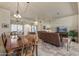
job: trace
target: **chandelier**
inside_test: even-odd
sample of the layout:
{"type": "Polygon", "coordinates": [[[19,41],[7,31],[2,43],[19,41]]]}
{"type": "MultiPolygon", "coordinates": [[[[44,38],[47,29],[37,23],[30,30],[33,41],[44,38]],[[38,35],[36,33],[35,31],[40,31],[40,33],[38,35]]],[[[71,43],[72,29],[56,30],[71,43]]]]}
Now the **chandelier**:
{"type": "Polygon", "coordinates": [[[17,2],[17,9],[15,14],[14,15],[15,18],[21,18],[21,16],[19,12],[19,2],[17,2]]]}

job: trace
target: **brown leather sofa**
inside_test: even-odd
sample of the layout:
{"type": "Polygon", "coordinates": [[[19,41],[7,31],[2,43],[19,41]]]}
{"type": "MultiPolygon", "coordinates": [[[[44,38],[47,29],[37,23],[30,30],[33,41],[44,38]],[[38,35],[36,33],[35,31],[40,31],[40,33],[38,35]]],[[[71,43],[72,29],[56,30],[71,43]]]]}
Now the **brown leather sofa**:
{"type": "Polygon", "coordinates": [[[54,45],[59,47],[60,45],[61,47],[61,42],[59,33],[48,32],[44,31],[38,31],[38,37],[43,40],[43,41],[54,45]]]}

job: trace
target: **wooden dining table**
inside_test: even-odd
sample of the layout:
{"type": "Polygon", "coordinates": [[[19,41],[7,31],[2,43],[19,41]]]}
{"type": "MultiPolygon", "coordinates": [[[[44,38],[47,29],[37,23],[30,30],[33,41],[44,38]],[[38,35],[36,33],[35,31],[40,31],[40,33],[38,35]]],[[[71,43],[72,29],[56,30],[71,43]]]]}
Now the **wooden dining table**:
{"type": "Polygon", "coordinates": [[[22,40],[18,40],[18,38],[13,39],[9,36],[8,35],[7,40],[6,48],[8,52],[12,52],[17,48],[24,47],[22,46],[27,46],[28,47],[29,46],[27,38],[23,36],[19,36],[22,37],[20,39],[22,40]]]}

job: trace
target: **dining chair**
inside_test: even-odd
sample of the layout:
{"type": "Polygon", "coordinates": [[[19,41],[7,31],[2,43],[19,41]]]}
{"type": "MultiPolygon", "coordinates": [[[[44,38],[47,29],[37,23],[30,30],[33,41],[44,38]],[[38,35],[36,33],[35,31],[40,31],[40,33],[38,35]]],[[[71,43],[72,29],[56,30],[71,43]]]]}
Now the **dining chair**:
{"type": "Polygon", "coordinates": [[[15,56],[21,56],[22,47],[17,47],[19,48],[14,49],[12,55],[15,56]]]}
{"type": "Polygon", "coordinates": [[[2,33],[1,38],[2,36],[3,45],[5,49],[6,54],[7,56],[7,48],[6,50],[7,39],[5,33],[2,33]]]}
{"type": "Polygon", "coordinates": [[[6,41],[6,37],[5,33],[2,33],[1,37],[2,35],[2,39],[4,45],[6,41]]]}
{"type": "Polygon", "coordinates": [[[35,51],[35,39],[36,39],[34,35],[28,34],[30,35],[25,36],[25,40],[28,40],[26,47],[25,45],[24,48],[25,46],[24,51],[25,51],[24,55],[29,56],[33,56],[35,51]]]}
{"type": "Polygon", "coordinates": [[[4,32],[1,36],[2,37],[3,45],[5,49],[5,55],[7,56],[11,56],[13,52],[9,50],[6,48],[7,44],[7,40],[8,40],[7,36],[4,32]]]}

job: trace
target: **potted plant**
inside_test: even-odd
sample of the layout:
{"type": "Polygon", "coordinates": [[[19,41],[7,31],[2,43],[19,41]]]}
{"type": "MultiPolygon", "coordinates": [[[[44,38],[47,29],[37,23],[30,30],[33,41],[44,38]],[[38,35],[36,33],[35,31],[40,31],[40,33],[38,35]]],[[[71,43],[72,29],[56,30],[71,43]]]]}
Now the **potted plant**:
{"type": "Polygon", "coordinates": [[[76,41],[76,39],[78,35],[78,33],[76,31],[72,30],[71,29],[68,33],[68,36],[73,40],[71,41],[76,41]]]}

